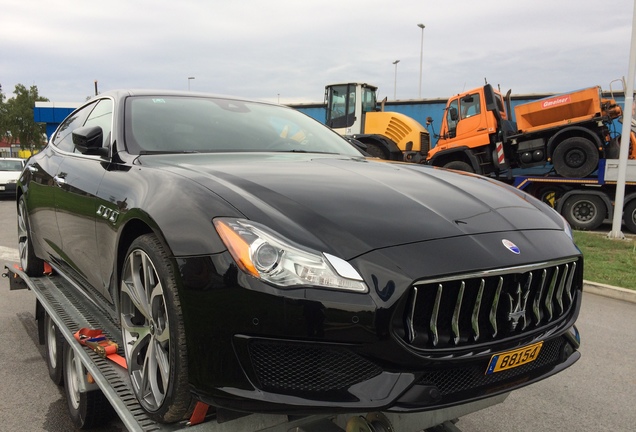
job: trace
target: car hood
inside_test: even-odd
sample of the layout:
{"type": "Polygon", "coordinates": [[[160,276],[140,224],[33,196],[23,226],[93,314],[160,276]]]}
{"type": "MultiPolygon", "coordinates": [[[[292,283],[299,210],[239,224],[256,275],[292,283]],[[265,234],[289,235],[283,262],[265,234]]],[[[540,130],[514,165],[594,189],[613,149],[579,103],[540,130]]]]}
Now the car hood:
{"type": "Polygon", "coordinates": [[[537,200],[502,183],[472,174],[458,173],[422,165],[329,155],[286,153],[260,153],[256,154],[205,154],[141,156],[138,161],[141,165],[169,171],[197,182],[234,206],[244,217],[264,224],[295,242],[349,259],[373,250],[410,243],[475,234],[523,230],[563,230],[563,223],[559,216],[537,200]]]}
{"type": "Polygon", "coordinates": [[[17,181],[21,173],[20,171],[0,171],[0,183],[6,183],[12,181],[17,181]]]}

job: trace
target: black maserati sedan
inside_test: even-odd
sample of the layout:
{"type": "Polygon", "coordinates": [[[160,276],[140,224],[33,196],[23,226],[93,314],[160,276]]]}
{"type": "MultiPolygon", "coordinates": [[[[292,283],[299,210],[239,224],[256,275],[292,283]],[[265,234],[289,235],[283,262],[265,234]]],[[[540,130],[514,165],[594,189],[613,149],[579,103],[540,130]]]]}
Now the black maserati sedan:
{"type": "Polygon", "coordinates": [[[131,386],[143,409],[160,422],[174,422],[187,416],[195,401],[242,412],[309,413],[375,410],[409,412],[453,406],[522,387],[562,371],[578,360],[579,335],[575,325],[582,297],[583,260],[562,217],[538,200],[493,179],[416,164],[389,162],[369,157],[352,143],[311,118],[287,106],[190,92],[109,91],[87,102],[63,121],[44,150],[30,158],[17,184],[18,229],[21,264],[27,275],[39,275],[47,262],[119,323],[131,386]]]}

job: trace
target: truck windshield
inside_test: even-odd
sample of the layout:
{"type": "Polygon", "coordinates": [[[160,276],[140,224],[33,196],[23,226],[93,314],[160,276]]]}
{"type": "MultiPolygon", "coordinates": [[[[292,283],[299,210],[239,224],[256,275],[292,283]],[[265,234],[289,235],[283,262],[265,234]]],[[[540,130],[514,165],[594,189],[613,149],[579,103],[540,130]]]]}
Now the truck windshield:
{"type": "Polygon", "coordinates": [[[480,114],[481,110],[480,109],[480,98],[478,93],[475,93],[461,99],[461,117],[462,119],[480,114]]]}
{"type": "Polygon", "coordinates": [[[326,125],[332,128],[339,128],[348,127],[352,125],[355,119],[355,103],[356,99],[355,92],[355,86],[344,84],[346,85],[336,85],[328,87],[327,94],[327,112],[326,125]]]}

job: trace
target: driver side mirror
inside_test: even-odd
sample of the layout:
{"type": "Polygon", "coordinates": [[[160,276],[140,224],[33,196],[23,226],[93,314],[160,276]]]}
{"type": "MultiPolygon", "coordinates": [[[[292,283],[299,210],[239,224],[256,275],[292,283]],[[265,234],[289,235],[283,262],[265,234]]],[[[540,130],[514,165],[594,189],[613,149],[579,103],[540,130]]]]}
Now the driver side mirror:
{"type": "Polygon", "coordinates": [[[450,107],[449,110],[450,117],[452,121],[457,121],[459,118],[457,109],[453,107],[450,107]]]}
{"type": "Polygon", "coordinates": [[[82,154],[91,155],[99,155],[104,156],[108,155],[108,149],[103,147],[103,132],[101,127],[97,126],[86,126],[75,129],[72,133],[72,139],[76,149],[82,154]]]}

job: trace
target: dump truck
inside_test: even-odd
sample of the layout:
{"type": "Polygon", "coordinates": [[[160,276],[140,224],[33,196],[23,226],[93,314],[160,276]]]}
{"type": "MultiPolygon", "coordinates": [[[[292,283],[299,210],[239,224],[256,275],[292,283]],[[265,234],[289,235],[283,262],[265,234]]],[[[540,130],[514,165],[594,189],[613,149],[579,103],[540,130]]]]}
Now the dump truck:
{"type": "MultiPolygon", "coordinates": [[[[549,97],[514,107],[515,123],[511,118],[509,91],[505,98],[488,83],[482,87],[459,94],[448,100],[436,147],[428,152],[426,160],[428,164],[484,174],[498,173],[515,168],[528,168],[551,163],[557,175],[570,178],[585,178],[597,170],[600,159],[613,159],[618,157],[620,141],[619,137],[611,134],[612,122],[622,115],[622,110],[615,100],[603,98],[601,88],[597,86],[549,97]]],[[[631,138],[630,159],[636,159],[636,149],[633,133],[631,138]]]]}
{"type": "Polygon", "coordinates": [[[401,113],[384,111],[384,102],[378,105],[377,98],[377,87],[364,83],[329,84],[325,88],[326,118],[325,124],[342,135],[353,140],[369,154],[383,159],[413,162],[423,162],[430,147],[430,137],[427,128],[414,119],[401,113]]]}

